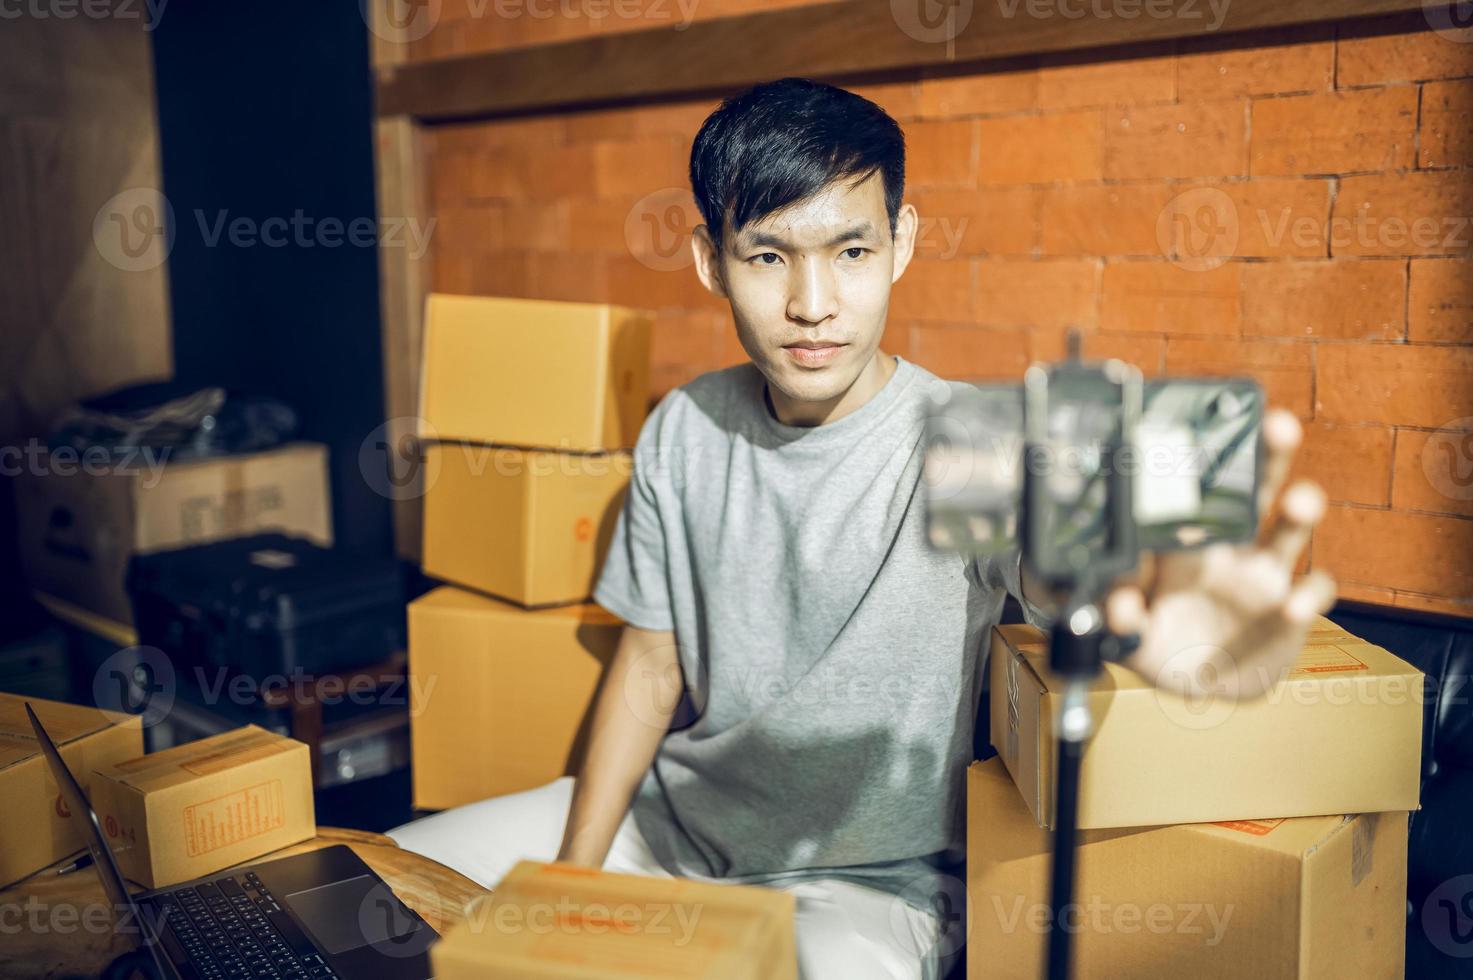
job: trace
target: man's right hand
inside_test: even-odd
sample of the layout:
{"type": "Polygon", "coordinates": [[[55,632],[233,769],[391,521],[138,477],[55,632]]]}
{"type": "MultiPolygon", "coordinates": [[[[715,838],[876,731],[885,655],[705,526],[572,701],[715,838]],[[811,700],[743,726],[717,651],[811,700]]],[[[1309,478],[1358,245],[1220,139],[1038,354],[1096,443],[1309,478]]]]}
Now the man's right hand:
{"type": "Polygon", "coordinates": [[[660,742],[666,734],[684,688],[674,634],[669,631],[649,631],[626,625],[597,696],[586,750],[578,772],[558,860],[594,868],[601,868],[634,794],[653,761],[660,742]]]}

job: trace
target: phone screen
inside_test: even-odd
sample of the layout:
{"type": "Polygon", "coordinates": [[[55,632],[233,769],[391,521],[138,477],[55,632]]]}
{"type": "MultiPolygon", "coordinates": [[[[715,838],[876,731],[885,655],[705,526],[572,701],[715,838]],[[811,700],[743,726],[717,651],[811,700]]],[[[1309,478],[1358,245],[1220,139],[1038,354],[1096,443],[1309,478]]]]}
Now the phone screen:
{"type": "Polygon", "coordinates": [[[1130,408],[1121,388],[1093,371],[1051,376],[1041,425],[1029,425],[1024,388],[1013,385],[954,385],[944,399],[933,404],[927,421],[923,489],[926,498],[928,534],[935,547],[973,554],[996,554],[1020,545],[1027,520],[1046,565],[1062,571],[1083,564],[1114,561],[1129,549],[1172,550],[1221,541],[1251,541],[1258,524],[1257,492],[1262,461],[1261,428],[1265,399],[1252,379],[1158,379],[1141,385],[1138,405],[1130,408]],[[1121,502],[1128,503],[1130,520],[1106,519],[1121,502]],[[1034,492],[1024,507],[1025,469],[1034,492]],[[1121,425],[1133,434],[1122,439],[1121,425]],[[1125,525],[1134,542],[1120,533],[1125,525]]]}
{"type": "Polygon", "coordinates": [[[1026,502],[1024,546],[1030,566],[1045,576],[1073,576],[1088,570],[1107,571],[1131,566],[1135,559],[1130,512],[1133,484],[1118,471],[1139,398],[1139,374],[1134,374],[1134,388],[1127,372],[1114,378],[1101,371],[1064,364],[1046,373],[1030,375],[1027,403],[1024,498],[1026,502]]]}

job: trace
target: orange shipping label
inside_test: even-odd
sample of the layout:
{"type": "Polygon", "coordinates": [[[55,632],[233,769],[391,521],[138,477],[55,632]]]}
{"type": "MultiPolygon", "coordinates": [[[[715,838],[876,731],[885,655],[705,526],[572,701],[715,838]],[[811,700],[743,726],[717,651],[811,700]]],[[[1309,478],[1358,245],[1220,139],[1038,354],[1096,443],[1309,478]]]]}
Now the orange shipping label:
{"type": "Polygon", "coordinates": [[[1257,836],[1265,836],[1284,821],[1284,817],[1276,819],[1258,820],[1222,821],[1214,822],[1215,825],[1257,836]]]}
{"type": "Polygon", "coordinates": [[[274,780],[185,808],[183,815],[187,852],[192,858],[269,832],[283,826],[285,822],[283,785],[280,780],[274,780]]]}

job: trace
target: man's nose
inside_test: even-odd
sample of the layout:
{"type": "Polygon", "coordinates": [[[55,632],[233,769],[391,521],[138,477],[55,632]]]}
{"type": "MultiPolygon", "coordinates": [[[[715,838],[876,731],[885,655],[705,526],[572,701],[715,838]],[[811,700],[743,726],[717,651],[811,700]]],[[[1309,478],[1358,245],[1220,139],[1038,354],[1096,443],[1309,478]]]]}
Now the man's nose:
{"type": "Polygon", "coordinates": [[[795,262],[787,314],[792,318],[809,323],[819,323],[833,316],[837,311],[836,285],[831,271],[824,263],[812,261],[795,262]]]}

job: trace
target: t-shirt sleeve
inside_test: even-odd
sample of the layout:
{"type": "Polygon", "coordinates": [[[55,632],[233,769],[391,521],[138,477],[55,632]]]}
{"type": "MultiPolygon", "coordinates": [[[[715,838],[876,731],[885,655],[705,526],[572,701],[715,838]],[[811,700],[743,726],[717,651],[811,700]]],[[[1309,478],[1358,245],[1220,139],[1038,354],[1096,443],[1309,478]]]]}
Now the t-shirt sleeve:
{"type": "Polygon", "coordinates": [[[672,631],[673,625],[669,583],[667,541],[659,505],[658,483],[663,479],[657,435],[662,414],[658,409],[646,421],[634,448],[632,473],[622,508],[617,518],[609,549],[593,593],[596,602],[634,627],[654,631],[672,631]]]}
{"type": "Polygon", "coordinates": [[[1053,619],[1045,610],[1031,602],[1025,597],[1022,582],[1021,559],[1021,548],[1015,548],[1002,554],[978,557],[970,562],[970,572],[982,585],[993,588],[1003,588],[1017,600],[1027,623],[1043,630],[1049,629],[1053,619]]]}

